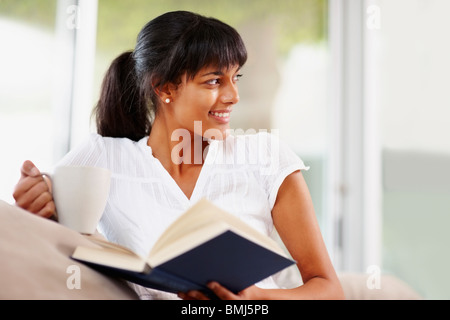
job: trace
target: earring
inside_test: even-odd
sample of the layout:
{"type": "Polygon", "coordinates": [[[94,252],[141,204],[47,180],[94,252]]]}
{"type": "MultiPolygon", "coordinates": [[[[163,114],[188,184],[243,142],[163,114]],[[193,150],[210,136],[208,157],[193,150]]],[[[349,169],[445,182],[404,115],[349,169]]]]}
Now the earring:
{"type": "Polygon", "coordinates": [[[165,104],[166,102],[167,104],[171,102],[172,101],[168,98],[166,98],[165,100],[165,104]]]}

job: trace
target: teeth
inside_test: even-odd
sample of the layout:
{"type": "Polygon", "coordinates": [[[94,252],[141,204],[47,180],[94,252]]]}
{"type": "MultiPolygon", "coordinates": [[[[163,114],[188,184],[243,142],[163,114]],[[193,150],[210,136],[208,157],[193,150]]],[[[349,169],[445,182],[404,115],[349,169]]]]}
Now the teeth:
{"type": "Polygon", "coordinates": [[[211,114],[217,117],[229,117],[230,113],[222,113],[214,112],[210,112],[211,114]]]}

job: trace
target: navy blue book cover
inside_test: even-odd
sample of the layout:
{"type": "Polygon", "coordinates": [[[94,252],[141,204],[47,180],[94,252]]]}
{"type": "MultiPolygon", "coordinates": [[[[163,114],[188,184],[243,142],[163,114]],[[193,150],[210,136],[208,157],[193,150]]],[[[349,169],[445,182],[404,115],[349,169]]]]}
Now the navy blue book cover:
{"type": "Polygon", "coordinates": [[[209,290],[205,287],[209,281],[216,281],[236,293],[274,274],[295,263],[294,261],[256,244],[242,237],[231,231],[227,231],[212,239],[160,265],[156,266],[145,273],[134,272],[88,263],[92,267],[104,273],[151,288],[176,293],[191,290],[199,290],[208,294],[209,290]]]}

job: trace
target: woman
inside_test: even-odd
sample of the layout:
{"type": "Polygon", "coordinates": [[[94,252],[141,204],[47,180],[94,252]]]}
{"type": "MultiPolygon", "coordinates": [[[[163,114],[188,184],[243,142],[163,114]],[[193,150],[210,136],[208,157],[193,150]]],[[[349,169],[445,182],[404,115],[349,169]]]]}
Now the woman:
{"type": "MultiPolygon", "coordinates": [[[[114,60],[105,77],[99,101],[95,110],[98,134],[93,134],[86,142],[70,152],[58,165],[82,165],[106,167],[113,172],[110,196],[98,229],[108,240],[119,243],[145,256],[163,230],[192,204],[204,197],[244,220],[263,233],[270,234],[274,226],[296,262],[305,284],[296,288],[288,289],[279,288],[271,276],[235,295],[214,281],[209,286],[221,299],[339,299],[344,296],[322,239],[307,186],[300,171],[307,169],[299,158],[272,135],[264,133],[242,136],[230,136],[229,123],[233,108],[239,100],[237,84],[241,70],[248,56],[241,37],[233,28],[215,19],[183,11],[165,13],[149,22],[139,33],[134,51],[124,53],[114,60]]],[[[51,217],[56,213],[51,192],[38,170],[29,160],[22,165],[22,175],[14,191],[16,204],[43,217],[51,217]]],[[[172,299],[174,295],[132,285],[143,299],[172,299]]],[[[194,291],[178,294],[182,299],[207,299],[202,293],[194,291]]]]}

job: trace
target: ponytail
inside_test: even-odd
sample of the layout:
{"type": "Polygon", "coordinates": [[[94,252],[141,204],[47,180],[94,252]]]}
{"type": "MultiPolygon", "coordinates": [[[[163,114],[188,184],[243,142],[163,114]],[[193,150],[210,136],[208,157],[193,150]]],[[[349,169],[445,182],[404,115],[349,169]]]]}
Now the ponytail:
{"type": "Polygon", "coordinates": [[[107,137],[124,137],[136,141],[144,137],[149,134],[151,129],[150,110],[147,102],[140,91],[140,87],[136,79],[134,61],[132,52],[124,52],[114,60],[107,71],[102,84],[99,100],[94,110],[98,134],[107,137]]]}

